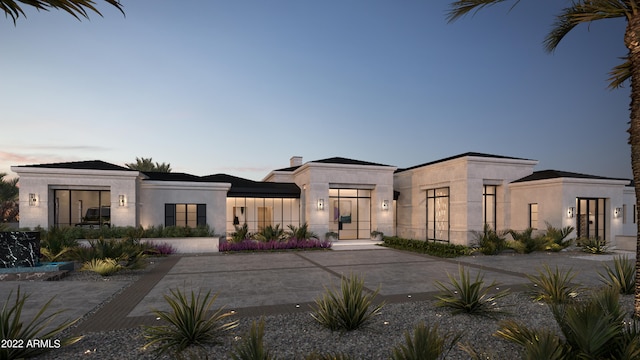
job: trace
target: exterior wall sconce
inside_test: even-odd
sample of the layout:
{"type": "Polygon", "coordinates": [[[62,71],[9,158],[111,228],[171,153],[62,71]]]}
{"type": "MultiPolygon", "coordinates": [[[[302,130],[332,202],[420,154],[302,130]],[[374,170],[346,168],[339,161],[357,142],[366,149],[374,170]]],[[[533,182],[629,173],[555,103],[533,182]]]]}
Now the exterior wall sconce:
{"type": "Polygon", "coordinates": [[[382,210],[384,211],[388,211],[389,209],[389,201],[387,200],[383,200],[381,206],[382,210]]]}
{"type": "Polygon", "coordinates": [[[573,218],[574,216],[575,211],[575,207],[569,207],[567,210],[567,217],[569,218],[573,218]]]}
{"type": "Polygon", "coordinates": [[[319,200],[318,198],[317,206],[317,210],[320,211],[324,210],[324,199],[320,198],[319,200]]]}
{"type": "Polygon", "coordinates": [[[38,206],[38,199],[36,194],[32,193],[30,193],[29,196],[29,206],[38,206]]]}
{"type": "Polygon", "coordinates": [[[124,207],[126,204],[126,200],[125,195],[119,195],[119,205],[120,207],[124,207]]]}
{"type": "Polygon", "coordinates": [[[618,207],[614,209],[614,217],[616,218],[620,217],[622,210],[622,209],[618,207]]]}

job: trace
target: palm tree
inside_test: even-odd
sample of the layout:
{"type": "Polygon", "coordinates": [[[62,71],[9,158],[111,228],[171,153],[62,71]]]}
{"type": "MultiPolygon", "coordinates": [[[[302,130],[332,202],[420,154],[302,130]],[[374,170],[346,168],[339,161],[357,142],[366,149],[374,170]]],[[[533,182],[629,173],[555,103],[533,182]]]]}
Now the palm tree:
{"type": "MultiPolygon", "coordinates": [[[[27,17],[21,5],[21,4],[33,7],[39,10],[59,9],[67,12],[80,21],[81,17],[88,19],[90,10],[101,16],[103,15],[101,14],[94,5],[96,1],[90,0],[0,0],[0,10],[4,11],[6,17],[11,17],[15,24],[17,19],[21,16],[27,17]]],[[[124,14],[123,8],[118,0],[103,0],[114,6],[124,14]]]]}
{"type": "MultiPolygon", "coordinates": [[[[626,27],[624,35],[624,41],[628,51],[623,63],[613,68],[610,74],[610,88],[620,87],[626,80],[630,78],[631,88],[630,123],[628,131],[630,135],[629,140],[631,147],[631,162],[636,194],[636,206],[640,209],[640,0],[573,0],[568,7],[564,8],[558,15],[551,31],[547,36],[544,42],[545,48],[548,52],[553,52],[563,38],[577,26],[583,24],[598,20],[616,18],[622,18],[626,20],[626,27]]],[[[472,12],[475,13],[481,9],[505,2],[507,0],[457,0],[452,2],[448,15],[448,21],[452,22],[472,12]]],[[[636,268],[634,314],[635,318],[640,318],[640,221],[638,221],[638,231],[636,257],[636,268]]],[[[514,0],[514,6],[521,0],[514,0]]]]}
{"type": "Polygon", "coordinates": [[[127,163],[124,165],[131,169],[140,171],[155,172],[163,172],[167,173],[172,171],[169,163],[163,163],[153,162],[152,158],[143,158],[145,157],[140,158],[136,157],[136,163],[127,163]]]}
{"type": "Polygon", "coordinates": [[[0,173],[0,223],[9,222],[16,222],[18,217],[18,198],[19,190],[17,186],[18,178],[7,180],[4,179],[7,174],[5,173],[0,173]]]}

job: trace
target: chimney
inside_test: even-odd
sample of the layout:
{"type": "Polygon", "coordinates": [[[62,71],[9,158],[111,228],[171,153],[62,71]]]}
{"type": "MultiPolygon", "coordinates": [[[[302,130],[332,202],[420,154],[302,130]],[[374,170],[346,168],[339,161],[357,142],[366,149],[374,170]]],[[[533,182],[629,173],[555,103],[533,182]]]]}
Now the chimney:
{"type": "Polygon", "coordinates": [[[302,165],[303,157],[301,156],[294,156],[290,158],[290,165],[291,167],[300,166],[302,165]]]}

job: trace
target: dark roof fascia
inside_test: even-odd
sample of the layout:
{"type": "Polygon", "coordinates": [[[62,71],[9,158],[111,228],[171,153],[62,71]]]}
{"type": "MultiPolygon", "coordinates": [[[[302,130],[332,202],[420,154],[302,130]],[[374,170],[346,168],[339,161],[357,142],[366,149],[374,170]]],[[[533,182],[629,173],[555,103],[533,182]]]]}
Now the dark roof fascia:
{"type": "Polygon", "coordinates": [[[602,180],[631,181],[629,179],[615,178],[584,174],[564,171],[552,170],[542,170],[540,171],[536,171],[529,175],[520,179],[515,180],[511,183],[517,183],[543,180],[563,178],[583,179],[602,180]]]}
{"type": "Polygon", "coordinates": [[[217,174],[203,177],[209,181],[216,182],[224,182],[231,183],[231,188],[228,193],[228,196],[233,197],[253,197],[276,198],[300,198],[300,188],[294,183],[264,182],[260,182],[224,174],[217,174]]]}
{"type": "Polygon", "coordinates": [[[18,167],[21,167],[51,169],[62,169],[85,170],[94,170],[117,171],[138,171],[129,168],[109,163],[99,160],[93,160],[89,161],[65,162],[59,163],[43,164],[23,165],[18,167]]]}
{"type": "Polygon", "coordinates": [[[456,159],[466,157],[474,157],[493,158],[502,159],[515,160],[534,161],[531,159],[521,158],[505,156],[474,152],[469,152],[460,154],[438,160],[421,164],[406,168],[396,170],[395,173],[398,173],[418,168],[422,167],[436,164],[456,159]]]}
{"type": "Polygon", "coordinates": [[[144,181],[168,181],[191,182],[211,182],[206,180],[201,177],[194,175],[185,173],[169,172],[152,172],[146,171],[142,173],[148,177],[144,181]]]}
{"type": "MultiPolygon", "coordinates": [[[[390,165],[388,165],[358,160],[340,157],[334,157],[330,158],[310,161],[306,164],[314,163],[329,164],[352,165],[367,166],[373,166],[394,167],[390,165]]],[[[300,165],[298,166],[288,167],[274,170],[274,172],[282,171],[283,172],[294,172],[304,165],[300,165]]]]}

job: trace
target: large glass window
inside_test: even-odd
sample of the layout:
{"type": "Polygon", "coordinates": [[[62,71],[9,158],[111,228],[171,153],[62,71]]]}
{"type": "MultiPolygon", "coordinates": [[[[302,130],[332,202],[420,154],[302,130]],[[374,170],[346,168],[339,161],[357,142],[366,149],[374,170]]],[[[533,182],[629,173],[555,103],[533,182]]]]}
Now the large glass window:
{"type": "Polygon", "coordinates": [[[427,239],[430,240],[449,241],[450,231],[449,193],[449,187],[433,189],[427,190],[427,222],[426,226],[427,230],[427,239]]]}
{"type": "Polygon", "coordinates": [[[206,204],[165,204],[165,227],[174,226],[189,227],[206,226],[206,204]]]}
{"type": "Polygon", "coordinates": [[[496,198],[497,186],[493,185],[483,185],[483,198],[482,202],[483,208],[483,224],[489,225],[492,229],[496,230],[496,198]]]}
{"type": "Polygon", "coordinates": [[[110,210],[110,204],[111,198],[109,190],[80,190],[58,189],[54,191],[54,225],[58,227],[65,226],[77,226],[88,227],[111,226],[110,210]]]}
{"type": "Polygon", "coordinates": [[[329,207],[330,215],[329,230],[339,234],[339,239],[361,239],[370,238],[371,228],[371,190],[365,189],[342,189],[334,188],[329,190],[329,207]]]}
{"type": "Polygon", "coordinates": [[[577,223],[577,236],[584,238],[597,238],[603,241],[606,240],[606,224],[605,207],[606,199],[602,198],[578,198],[577,201],[577,223]]]}
{"type": "Polygon", "coordinates": [[[263,229],[267,226],[278,226],[286,231],[289,225],[300,226],[300,201],[296,198],[258,198],[236,197],[229,197],[227,200],[227,223],[226,230],[229,234],[235,232],[235,226],[241,226],[247,224],[250,232],[254,233],[263,229]]]}

